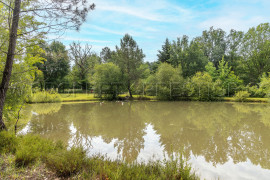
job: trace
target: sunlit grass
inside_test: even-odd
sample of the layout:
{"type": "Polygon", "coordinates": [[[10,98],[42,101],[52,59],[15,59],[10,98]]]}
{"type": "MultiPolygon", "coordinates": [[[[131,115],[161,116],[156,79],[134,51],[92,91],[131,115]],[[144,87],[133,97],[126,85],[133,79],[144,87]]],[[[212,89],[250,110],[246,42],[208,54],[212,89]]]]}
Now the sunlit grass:
{"type": "MultiPolygon", "coordinates": [[[[101,98],[97,97],[93,94],[81,93],[72,93],[68,94],[60,94],[62,102],[66,102],[64,103],[71,102],[79,102],[86,101],[97,102],[101,100],[101,98]]],[[[156,96],[138,95],[133,95],[133,98],[131,99],[128,94],[123,94],[119,95],[120,99],[125,100],[141,100],[154,101],[158,101],[157,97],[156,96]]],[[[246,102],[269,102],[269,98],[258,98],[250,97],[243,100],[246,102]]],[[[220,97],[215,100],[220,101],[227,101],[236,102],[235,98],[233,97],[220,97]]],[[[197,99],[192,97],[181,97],[180,96],[179,101],[197,101],[197,99]]]]}
{"type": "MultiPolygon", "coordinates": [[[[250,98],[246,98],[244,102],[261,102],[265,103],[269,102],[269,98],[257,98],[254,97],[250,98]]],[[[224,97],[219,99],[222,99],[220,100],[227,101],[236,102],[235,98],[233,97],[224,97]]]]}
{"type": "Polygon", "coordinates": [[[62,102],[80,101],[96,101],[100,99],[96,97],[95,98],[94,94],[80,93],[75,93],[73,94],[60,94],[62,99],[62,102]]]}

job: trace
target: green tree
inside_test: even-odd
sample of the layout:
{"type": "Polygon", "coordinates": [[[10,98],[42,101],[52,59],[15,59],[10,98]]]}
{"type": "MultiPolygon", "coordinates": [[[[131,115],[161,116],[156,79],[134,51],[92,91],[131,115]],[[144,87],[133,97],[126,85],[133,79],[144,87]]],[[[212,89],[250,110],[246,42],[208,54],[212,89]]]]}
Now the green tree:
{"type": "Polygon", "coordinates": [[[73,83],[77,83],[84,89],[86,89],[87,85],[88,83],[89,85],[89,77],[93,75],[94,73],[94,69],[95,65],[102,63],[100,57],[91,51],[91,47],[87,43],[83,48],[80,43],[77,43],[73,42],[70,46],[70,57],[73,61],[74,62],[74,66],[72,68],[71,75],[70,75],[73,82],[73,83]]]}
{"type": "MultiPolygon", "coordinates": [[[[186,52],[189,44],[188,37],[189,36],[184,36],[181,38],[177,38],[177,41],[173,41],[172,44],[168,44],[170,45],[169,52],[169,58],[167,61],[163,61],[170,64],[174,67],[176,68],[177,67],[180,65],[183,67],[185,64],[186,52]]],[[[167,40],[166,41],[167,43],[167,40]]]]}
{"type": "MultiPolygon", "coordinates": [[[[185,35],[181,38],[177,38],[177,40],[172,42],[170,45],[169,54],[169,58],[166,62],[170,64],[175,68],[179,66],[179,64],[182,68],[184,78],[185,77],[189,77],[193,75],[197,72],[200,71],[204,71],[205,67],[207,63],[207,57],[205,56],[203,51],[200,45],[197,41],[193,40],[194,41],[189,42],[188,36],[185,35]]],[[[163,53],[165,52],[164,50],[163,53]]]]}
{"type": "Polygon", "coordinates": [[[219,60],[225,55],[225,54],[227,46],[226,39],[226,32],[221,29],[215,29],[212,27],[207,31],[203,31],[202,36],[201,36],[195,39],[199,42],[200,42],[204,51],[204,55],[208,58],[208,61],[213,62],[213,63],[217,68],[219,60]]]}
{"type": "Polygon", "coordinates": [[[255,93],[261,95],[261,97],[270,97],[270,81],[269,72],[268,74],[264,73],[261,78],[259,85],[259,89],[256,88],[257,92],[255,93]]]}
{"type": "Polygon", "coordinates": [[[254,84],[252,85],[259,83],[260,78],[263,74],[264,73],[270,72],[270,27],[269,23],[259,24],[256,28],[254,27],[249,29],[247,33],[244,36],[241,52],[243,59],[241,62],[242,64],[242,68],[243,78],[246,84],[249,83],[254,84]]]}
{"type": "Polygon", "coordinates": [[[219,96],[223,96],[224,94],[224,92],[220,86],[222,81],[218,80],[214,82],[210,74],[206,72],[202,73],[203,72],[197,72],[191,79],[187,86],[189,92],[189,96],[191,96],[197,98],[198,100],[202,100],[207,101],[212,100],[219,96]]]}
{"type": "Polygon", "coordinates": [[[104,63],[113,62],[113,58],[112,60],[113,54],[115,54],[115,53],[114,51],[110,51],[112,50],[108,47],[105,47],[105,49],[104,47],[100,53],[100,57],[103,64],[104,63]]]}
{"type": "Polygon", "coordinates": [[[94,4],[85,6],[87,1],[82,1],[80,0],[75,2],[65,1],[53,1],[49,3],[40,0],[32,1],[26,1],[16,0],[12,1],[8,0],[4,0],[0,2],[1,6],[1,12],[5,11],[7,16],[5,19],[8,20],[0,23],[9,34],[5,40],[8,45],[7,49],[4,51],[6,55],[4,58],[5,60],[5,66],[0,87],[0,129],[5,129],[5,125],[3,119],[3,111],[7,93],[12,73],[13,64],[17,54],[21,54],[29,47],[28,44],[33,45],[36,43],[30,40],[38,39],[42,38],[44,34],[45,34],[51,30],[55,32],[61,32],[65,29],[69,28],[70,29],[74,28],[78,30],[80,26],[86,19],[88,11],[94,9],[94,4]],[[24,44],[24,48],[19,49],[16,44],[20,41],[24,44]],[[5,7],[3,10],[3,6],[5,7]]]}
{"type": "Polygon", "coordinates": [[[142,49],[140,49],[136,42],[130,35],[126,34],[120,41],[120,47],[116,46],[116,54],[114,57],[116,61],[116,64],[120,67],[123,77],[124,77],[126,86],[129,92],[130,97],[132,98],[132,91],[131,87],[133,83],[137,82],[141,76],[139,68],[143,63],[143,59],[145,56],[143,53],[142,49]]]}
{"type": "Polygon", "coordinates": [[[146,93],[147,91],[152,95],[158,95],[156,96],[160,99],[167,100],[174,100],[178,98],[179,96],[183,95],[184,79],[182,75],[181,65],[177,68],[173,68],[170,64],[166,63],[161,63],[163,64],[160,64],[156,73],[156,74],[149,76],[147,80],[146,81],[146,93]]]}
{"type": "Polygon", "coordinates": [[[206,71],[210,74],[214,82],[215,81],[220,81],[221,83],[221,87],[225,90],[227,95],[232,95],[242,87],[243,82],[239,77],[234,74],[234,71],[230,70],[232,69],[231,66],[228,65],[228,62],[225,62],[224,58],[222,58],[222,59],[219,63],[217,68],[214,66],[212,62],[209,62],[206,67],[206,71]]]}
{"type": "Polygon", "coordinates": [[[110,100],[116,99],[119,93],[123,90],[122,77],[120,68],[116,65],[112,63],[108,63],[104,64],[101,64],[96,66],[95,68],[95,72],[93,77],[93,81],[94,87],[100,98],[103,94],[104,95],[106,99],[112,99],[110,100]]]}
{"type": "MultiPolygon", "coordinates": [[[[35,19],[25,16],[20,16],[20,21],[14,19],[18,18],[13,16],[15,9],[14,2],[10,2],[0,1],[0,45],[0,60],[1,64],[0,69],[4,76],[0,76],[1,85],[0,90],[0,131],[6,128],[4,121],[9,121],[9,123],[11,119],[14,119],[13,116],[22,105],[31,92],[31,85],[33,81],[33,77],[36,71],[34,64],[41,61],[42,59],[39,54],[44,51],[37,45],[43,37],[41,33],[39,39],[35,37],[29,37],[23,40],[21,35],[31,29],[31,25],[37,25],[38,23],[35,19]],[[30,23],[29,27],[25,26],[30,23]],[[18,21],[14,24],[13,21],[18,21]],[[13,26],[13,29],[10,27],[13,26]]],[[[26,7],[25,3],[22,3],[21,6],[26,7]]],[[[17,4],[17,9],[19,8],[19,4],[17,4]]]]}
{"type": "Polygon", "coordinates": [[[228,63],[228,65],[232,67],[232,70],[236,72],[237,71],[237,67],[240,62],[241,58],[241,54],[239,53],[243,42],[244,32],[240,31],[237,31],[232,29],[227,37],[227,43],[226,41],[227,47],[227,52],[225,58],[225,59],[228,63]]]}
{"type": "Polygon", "coordinates": [[[158,62],[161,63],[167,62],[168,64],[170,61],[170,54],[171,44],[168,38],[167,37],[164,45],[162,45],[162,50],[158,50],[158,56],[157,54],[158,58],[158,62]]]}
{"type": "Polygon", "coordinates": [[[56,41],[54,41],[49,45],[45,45],[44,50],[45,48],[45,52],[43,56],[45,60],[44,59],[43,63],[38,63],[37,66],[43,73],[42,77],[46,87],[49,88],[56,88],[63,84],[65,80],[65,77],[68,75],[70,66],[69,63],[70,63],[67,50],[66,49],[65,45],[60,42],[56,41]]]}
{"type": "Polygon", "coordinates": [[[182,66],[183,74],[184,77],[190,77],[200,71],[204,71],[207,63],[207,58],[203,53],[203,51],[198,42],[194,41],[192,41],[187,49],[186,54],[185,61],[182,66]]]}

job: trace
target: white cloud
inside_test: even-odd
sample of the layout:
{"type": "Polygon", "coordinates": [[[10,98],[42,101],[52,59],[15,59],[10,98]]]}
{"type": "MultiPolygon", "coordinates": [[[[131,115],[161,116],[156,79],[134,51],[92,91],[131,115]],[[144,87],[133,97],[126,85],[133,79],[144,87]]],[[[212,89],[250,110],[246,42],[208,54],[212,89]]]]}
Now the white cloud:
{"type": "Polygon", "coordinates": [[[126,15],[135,17],[144,20],[159,22],[172,22],[170,23],[177,22],[180,18],[183,19],[188,19],[191,15],[192,14],[190,10],[184,8],[168,2],[164,0],[148,1],[136,0],[132,2],[132,6],[127,3],[124,1],[115,1],[112,3],[109,1],[99,0],[95,2],[96,6],[96,11],[107,11],[117,13],[122,15],[126,15]]]}
{"type": "Polygon", "coordinates": [[[61,37],[57,36],[55,36],[51,35],[47,37],[50,39],[55,39],[69,41],[75,41],[84,42],[99,43],[111,43],[111,41],[98,40],[87,38],[72,37],[62,36],[61,37]]]}

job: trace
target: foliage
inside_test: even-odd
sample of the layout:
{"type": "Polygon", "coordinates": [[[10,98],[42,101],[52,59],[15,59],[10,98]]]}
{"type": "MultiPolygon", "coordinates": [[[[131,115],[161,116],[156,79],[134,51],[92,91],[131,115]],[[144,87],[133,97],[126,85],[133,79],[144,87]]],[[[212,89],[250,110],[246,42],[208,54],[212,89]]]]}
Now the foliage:
{"type": "Polygon", "coordinates": [[[246,100],[250,95],[251,94],[247,91],[240,91],[236,93],[234,97],[235,101],[240,101],[241,102],[246,101],[246,100]]]}
{"type": "Polygon", "coordinates": [[[217,97],[225,95],[224,94],[224,92],[220,86],[222,81],[218,80],[214,82],[213,81],[212,77],[207,72],[201,73],[203,72],[197,72],[190,80],[187,85],[188,91],[190,96],[195,97],[196,99],[205,101],[211,100],[215,100],[217,97]]]}
{"type": "Polygon", "coordinates": [[[220,62],[219,60],[218,67],[219,68],[215,68],[214,64],[211,62],[208,63],[206,67],[206,71],[210,74],[214,81],[218,81],[217,80],[221,82],[221,87],[225,90],[227,95],[233,95],[241,86],[243,82],[239,78],[239,77],[234,74],[234,71],[232,71],[230,65],[229,67],[227,62],[225,62],[224,58],[224,56],[220,62]]]}
{"type": "Polygon", "coordinates": [[[61,102],[62,100],[60,94],[59,94],[53,90],[48,90],[50,91],[40,91],[30,94],[32,95],[28,98],[27,102],[30,103],[44,103],[61,102]]]}
{"type": "Polygon", "coordinates": [[[91,46],[87,44],[83,47],[79,42],[77,43],[73,42],[70,46],[70,49],[71,53],[70,57],[75,64],[72,68],[72,72],[71,70],[69,79],[74,83],[78,83],[82,88],[82,89],[86,89],[87,88],[87,84],[89,84],[89,77],[93,76],[94,72],[94,69],[96,65],[101,63],[101,60],[99,56],[91,51],[91,46]]]}
{"type": "Polygon", "coordinates": [[[253,85],[255,86],[247,86],[247,89],[250,94],[250,97],[264,97],[265,95],[265,94],[262,89],[263,88],[258,88],[257,85],[253,85]]]}
{"type": "Polygon", "coordinates": [[[44,61],[41,63],[37,63],[36,66],[37,66],[39,70],[41,70],[43,74],[38,74],[38,80],[42,86],[41,89],[47,88],[58,88],[65,81],[65,77],[69,72],[70,65],[69,64],[69,60],[68,53],[64,44],[60,42],[56,41],[54,41],[49,45],[45,44],[44,47],[45,53],[41,55],[44,57],[44,61]],[[44,85],[42,84],[45,83],[44,85]]]}
{"type": "Polygon", "coordinates": [[[174,100],[183,95],[184,80],[182,76],[182,71],[180,67],[176,68],[173,68],[170,64],[166,63],[161,63],[163,64],[160,64],[157,71],[154,75],[150,75],[144,82],[145,92],[145,94],[150,95],[156,95],[158,99],[165,100],[174,100]]]}
{"type": "Polygon", "coordinates": [[[261,24],[256,27],[250,28],[247,33],[245,33],[243,40],[243,44],[241,50],[241,54],[243,58],[241,63],[245,64],[241,67],[243,75],[242,76],[246,83],[250,83],[254,85],[255,84],[259,82],[259,78],[264,74],[262,73],[266,73],[270,72],[270,24],[268,23],[263,23],[265,24],[261,24]]]}
{"type": "Polygon", "coordinates": [[[164,99],[168,100],[177,99],[177,97],[182,95],[182,89],[184,82],[184,80],[182,76],[182,72],[181,67],[175,68],[174,68],[170,65],[166,63],[164,63],[160,65],[156,74],[156,82],[158,85],[158,92],[157,97],[160,99],[164,99]]]}
{"type": "Polygon", "coordinates": [[[132,97],[132,90],[131,88],[132,84],[138,81],[140,77],[141,73],[139,68],[140,68],[143,63],[143,59],[145,56],[143,53],[142,49],[140,49],[136,42],[130,35],[126,34],[120,41],[120,47],[116,46],[116,53],[114,57],[116,61],[116,66],[117,64],[120,68],[122,75],[124,81],[127,89],[128,89],[131,99],[132,97]]]}
{"type": "Polygon", "coordinates": [[[15,161],[17,166],[26,166],[30,164],[35,162],[35,161],[44,159],[48,153],[52,152],[56,147],[53,142],[46,139],[43,139],[38,136],[32,135],[26,135],[25,137],[21,137],[21,138],[17,147],[15,155],[15,161]]]}
{"type": "Polygon", "coordinates": [[[85,165],[86,159],[86,155],[85,151],[81,148],[71,147],[71,149],[70,150],[60,149],[54,152],[47,155],[46,160],[46,166],[50,169],[56,172],[58,176],[64,177],[68,177],[74,174],[76,174],[80,171],[82,170],[85,165]]]}
{"type": "Polygon", "coordinates": [[[93,80],[95,91],[98,93],[99,97],[103,97],[103,96],[107,99],[116,99],[118,95],[123,89],[123,83],[121,71],[119,67],[112,63],[107,63],[105,64],[97,65],[95,68],[95,73],[93,77],[93,80]]]}
{"type": "Polygon", "coordinates": [[[191,167],[186,160],[181,154],[179,155],[172,156],[168,159],[163,161],[151,161],[147,163],[128,163],[116,160],[110,160],[100,155],[89,157],[86,156],[86,152],[80,147],[72,147],[68,150],[61,142],[53,142],[47,139],[44,139],[38,136],[33,135],[29,135],[17,137],[13,135],[7,134],[10,132],[1,132],[0,135],[1,139],[8,140],[9,143],[5,143],[5,150],[17,148],[10,153],[15,153],[15,157],[14,161],[17,167],[17,169],[35,165],[35,168],[46,168],[54,172],[60,177],[68,178],[73,176],[82,179],[94,179],[98,178],[119,179],[198,179],[198,176],[192,171],[191,167]],[[40,162],[44,163],[47,167],[41,167],[40,162]]]}
{"type": "Polygon", "coordinates": [[[111,50],[109,47],[104,47],[100,53],[100,57],[102,61],[102,63],[114,62],[113,61],[113,54],[116,52],[112,51],[111,50]]]}
{"type": "Polygon", "coordinates": [[[97,157],[90,158],[90,161],[88,161],[90,169],[88,171],[97,172],[91,176],[106,179],[180,179],[186,180],[191,179],[200,179],[192,171],[191,167],[187,163],[185,159],[180,155],[176,155],[167,160],[161,161],[157,161],[155,162],[151,161],[147,163],[134,163],[130,164],[122,162],[112,161],[105,158],[97,156],[97,157]]]}
{"type": "Polygon", "coordinates": [[[215,29],[212,27],[207,31],[208,30],[203,31],[202,36],[201,36],[196,39],[201,45],[204,52],[204,54],[208,59],[208,61],[213,63],[215,67],[217,67],[220,60],[225,55],[227,43],[226,45],[226,33],[224,30],[220,29],[215,29]]]}
{"type": "Polygon", "coordinates": [[[259,87],[258,91],[261,92],[263,92],[263,96],[270,97],[270,78],[268,73],[268,76],[265,72],[262,76],[261,81],[260,79],[259,87]]]}
{"type": "Polygon", "coordinates": [[[162,50],[159,50],[158,53],[158,61],[159,63],[163,63],[165,62],[169,63],[171,58],[170,59],[170,54],[171,44],[168,38],[167,37],[163,46],[162,44],[162,50]]]}
{"type": "Polygon", "coordinates": [[[18,143],[15,135],[10,133],[6,131],[1,131],[0,134],[0,154],[11,153],[15,153],[16,149],[18,143]]]}
{"type": "Polygon", "coordinates": [[[199,71],[203,71],[207,62],[207,59],[203,52],[203,51],[198,41],[192,40],[194,41],[189,42],[188,36],[185,35],[181,38],[177,38],[177,40],[172,42],[172,44],[167,38],[165,42],[165,43],[162,47],[162,51],[159,51],[158,58],[158,64],[165,62],[169,63],[170,64],[174,67],[176,68],[180,66],[182,67],[183,75],[184,77],[188,77],[193,75],[197,72],[199,71]]]}

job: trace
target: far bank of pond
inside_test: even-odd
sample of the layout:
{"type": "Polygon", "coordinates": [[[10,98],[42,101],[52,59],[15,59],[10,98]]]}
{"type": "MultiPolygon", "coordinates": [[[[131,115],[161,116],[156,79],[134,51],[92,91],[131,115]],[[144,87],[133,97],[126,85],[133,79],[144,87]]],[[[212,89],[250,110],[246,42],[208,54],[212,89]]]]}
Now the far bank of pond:
{"type": "Polygon", "coordinates": [[[31,119],[24,129],[19,133],[26,134],[31,133],[40,135],[47,138],[55,140],[60,140],[69,145],[82,145],[87,150],[88,156],[100,153],[112,159],[120,159],[127,162],[155,160],[162,160],[177,152],[183,152],[201,178],[212,179],[218,178],[223,179],[242,179],[246,178],[257,179],[267,179],[270,175],[270,145],[269,141],[270,137],[270,105],[265,103],[245,103],[223,102],[156,102],[142,101],[134,102],[131,101],[127,102],[115,102],[71,103],[35,104],[29,105],[29,115],[31,119]]]}
{"type": "MultiPolygon", "coordinates": [[[[85,101],[100,101],[101,99],[94,96],[94,94],[80,93],[76,93],[78,94],[60,94],[62,99],[62,102],[68,102],[85,101]]],[[[140,100],[153,101],[157,101],[159,100],[155,97],[157,96],[148,96],[134,95],[133,100],[140,100]]],[[[260,102],[267,103],[269,102],[269,98],[256,98],[250,97],[252,98],[247,98],[243,101],[246,102],[260,102]]],[[[233,97],[220,97],[215,100],[216,101],[222,101],[237,102],[237,100],[233,97]]],[[[196,98],[188,97],[184,98],[179,98],[179,101],[198,101],[196,98]]],[[[125,99],[126,97],[126,95],[120,95],[120,98],[125,99]]],[[[127,98],[128,100],[128,97],[127,98]]]]}

